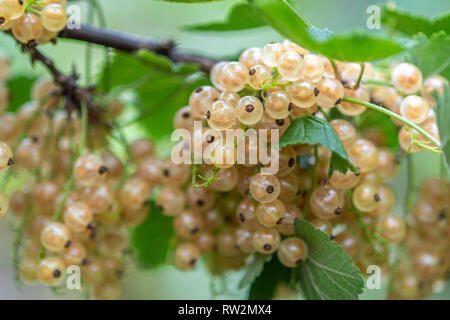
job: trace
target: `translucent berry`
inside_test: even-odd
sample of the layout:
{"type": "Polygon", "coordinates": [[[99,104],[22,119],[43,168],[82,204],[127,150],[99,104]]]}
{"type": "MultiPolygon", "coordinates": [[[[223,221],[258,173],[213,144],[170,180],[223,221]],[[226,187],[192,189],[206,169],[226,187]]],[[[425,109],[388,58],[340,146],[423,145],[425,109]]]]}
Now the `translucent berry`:
{"type": "Polygon", "coordinates": [[[248,81],[250,85],[253,89],[260,90],[264,87],[264,86],[269,84],[271,79],[272,79],[272,73],[270,68],[264,65],[256,65],[249,69],[249,77],[248,81]]]}
{"type": "Polygon", "coordinates": [[[263,50],[262,57],[264,64],[270,67],[276,67],[281,56],[285,51],[284,47],[279,43],[271,43],[264,46],[263,50]]]}
{"type": "Polygon", "coordinates": [[[338,171],[338,170],[334,170],[332,175],[329,181],[330,185],[338,189],[345,190],[350,189],[354,187],[359,183],[360,179],[360,175],[359,173],[355,173],[349,170],[344,174],[338,171]]]}
{"type": "Polygon", "coordinates": [[[27,0],[6,0],[4,1],[8,4],[11,11],[11,19],[14,20],[15,20],[23,16],[26,8],[27,0]]]}
{"type": "Polygon", "coordinates": [[[175,252],[174,259],[175,264],[176,268],[182,271],[192,270],[195,266],[197,262],[200,257],[200,251],[197,246],[189,243],[186,243],[179,245],[175,252]]]}
{"type": "Polygon", "coordinates": [[[41,20],[37,15],[30,13],[26,13],[16,19],[12,27],[12,31],[15,38],[21,42],[25,44],[33,40],[37,40],[43,31],[43,28],[41,20]]]}
{"type": "Polygon", "coordinates": [[[323,78],[317,85],[317,89],[320,91],[317,97],[317,101],[318,105],[326,109],[329,109],[341,103],[342,99],[344,96],[344,88],[341,82],[335,79],[323,78]]]}
{"type": "Polygon", "coordinates": [[[236,113],[237,111],[237,119],[242,123],[248,125],[253,125],[259,122],[263,116],[264,110],[263,106],[261,102],[258,98],[251,96],[245,96],[240,99],[238,103],[236,113]]]}
{"type": "Polygon", "coordinates": [[[331,236],[332,232],[332,226],[328,219],[326,220],[315,218],[310,221],[311,223],[315,228],[320,230],[331,236]]]}
{"type": "Polygon", "coordinates": [[[322,58],[319,56],[312,54],[308,54],[304,57],[305,65],[304,71],[303,73],[303,77],[304,79],[309,81],[316,82],[320,81],[324,75],[325,71],[325,66],[322,58]]]}
{"type": "Polygon", "coordinates": [[[46,7],[42,10],[41,17],[42,23],[45,29],[52,32],[58,32],[65,28],[68,18],[66,12],[63,6],[59,4],[51,4],[46,7]]]}
{"type": "Polygon", "coordinates": [[[38,277],[41,282],[46,285],[53,286],[57,285],[64,279],[65,273],[66,268],[64,262],[60,258],[51,256],[52,257],[47,257],[41,260],[39,264],[38,271],[38,277]]]}
{"type": "MultiPolygon", "coordinates": [[[[349,116],[357,116],[363,113],[366,109],[365,107],[358,104],[353,103],[344,101],[337,105],[337,107],[342,114],[349,116]]],[[[361,85],[358,89],[354,90],[347,88],[344,89],[344,95],[351,98],[357,99],[362,101],[369,102],[370,100],[370,94],[368,89],[361,85]]]]}
{"type": "Polygon", "coordinates": [[[90,207],[86,203],[80,202],[72,204],[67,207],[64,213],[64,223],[71,231],[76,232],[81,232],[87,229],[88,225],[92,222],[93,218],[93,213],[90,207]]]}
{"type": "Polygon", "coordinates": [[[258,175],[253,176],[250,182],[250,193],[255,200],[262,203],[266,203],[271,202],[278,198],[280,191],[280,184],[278,178],[274,176],[268,175],[256,174],[258,175]]]}
{"type": "Polygon", "coordinates": [[[266,227],[275,227],[277,224],[282,222],[282,219],[285,215],[286,209],[283,203],[279,200],[275,200],[267,203],[259,203],[256,208],[256,215],[258,220],[260,224],[266,227]]]}
{"type": "Polygon", "coordinates": [[[89,206],[93,213],[97,214],[102,213],[110,209],[114,202],[115,198],[115,192],[113,188],[110,184],[106,183],[101,183],[85,188],[82,194],[82,198],[86,204],[89,206]]]}
{"type": "Polygon", "coordinates": [[[422,74],[420,70],[415,66],[411,64],[407,63],[401,63],[394,68],[391,75],[392,81],[396,89],[406,94],[412,94],[421,89],[422,85],[422,74]]]}
{"type": "Polygon", "coordinates": [[[372,184],[364,183],[355,188],[353,195],[353,203],[357,209],[363,212],[369,212],[376,209],[380,201],[380,197],[378,193],[378,187],[372,184]]]}
{"type": "Polygon", "coordinates": [[[218,101],[222,101],[230,106],[234,108],[236,107],[240,99],[240,97],[236,92],[228,91],[222,91],[217,99],[218,101]]]}
{"type": "Polygon", "coordinates": [[[290,99],[288,93],[284,91],[275,91],[268,95],[265,102],[265,110],[269,116],[275,119],[282,119],[288,117],[292,108],[290,103],[290,99]]]}
{"type": "Polygon", "coordinates": [[[417,145],[413,142],[413,138],[418,141],[421,142],[426,142],[427,140],[413,128],[407,128],[406,126],[402,126],[402,127],[399,132],[398,137],[399,143],[402,150],[408,153],[416,153],[422,150],[422,148],[417,145]]]}
{"type": "Polygon", "coordinates": [[[175,231],[178,236],[184,239],[191,239],[195,237],[200,233],[202,226],[202,220],[200,215],[192,210],[186,210],[177,215],[173,222],[175,231]]]}
{"type": "Polygon", "coordinates": [[[89,186],[94,184],[100,180],[102,176],[108,173],[108,168],[104,164],[102,159],[98,155],[92,154],[87,154],[79,157],[76,161],[74,165],[74,176],[76,182],[83,186],[89,186]]]}
{"type": "Polygon", "coordinates": [[[250,48],[248,49],[247,49],[241,54],[239,58],[239,62],[244,65],[249,69],[250,69],[256,65],[262,65],[263,61],[262,56],[263,56],[262,49],[260,48],[250,48]]]}
{"type": "Polygon", "coordinates": [[[402,217],[392,214],[386,214],[380,218],[377,224],[377,230],[382,238],[390,242],[394,243],[398,243],[402,241],[405,237],[406,229],[405,222],[402,217]]]}
{"type": "Polygon", "coordinates": [[[330,122],[330,123],[336,132],[344,147],[350,147],[355,141],[357,137],[357,135],[356,128],[349,122],[345,120],[341,119],[335,119],[330,122]]]}
{"type": "Polygon", "coordinates": [[[180,214],[184,208],[186,200],[184,192],[183,192],[178,188],[170,186],[167,186],[160,190],[156,198],[156,204],[160,209],[163,213],[169,216],[174,216],[180,214]]]}
{"type": "Polygon", "coordinates": [[[192,113],[191,115],[191,110],[190,106],[186,106],[178,110],[174,118],[174,125],[175,129],[182,129],[191,130],[193,127],[194,123],[194,119],[192,113]]]}
{"type": "Polygon", "coordinates": [[[296,198],[298,191],[299,182],[298,180],[298,176],[294,174],[290,174],[284,177],[279,177],[280,187],[280,193],[278,198],[284,202],[284,203],[288,203],[292,202],[296,198]]]}
{"type": "Polygon", "coordinates": [[[9,201],[7,196],[0,190],[0,218],[4,216],[5,216],[9,209],[9,201]]]}
{"type": "Polygon", "coordinates": [[[328,185],[320,186],[315,189],[311,195],[310,202],[310,207],[313,213],[319,218],[326,219],[330,219],[335,217],[339,215],[343,212],[343,198],[340,192],[336,189],[328,185]]]}
{"type": "Polygon", "coordinates": [[[280,234],[285,235],[290,235],[294,234],[294,230],[295,224],[298,219],[302,218],[302,213],[301,211],[296,205],[292,204],[287,204],[285,213],[281,220],[282,221],[278,221],[276,227],[280,234]]]}
{"type": "Polygon", "coordinates": [[[54,252],[61,252],[66,247],[70,246],[71,240],[70,242],[71,235],[70,231],[67,226],[59,222],[51,222],[42,230],[41,235],[41,242],[44,247],[49,251],[54,252]]]}
{"type": "Polygon", "coordinates": [[[254,250],[253,237],[253,232],[250,228],[246,227],[241,227],[236,230],[235,237],[235,243],[240,250],[245,253],[252,253],[255,249],[254,250]]]}
{"type": "Polygon", "coordinates": [[[373,211],[369,213],[371,214],[369,215],[378,217],[384,214],[390,213],[394,208],[396,204],[396,198],[394,190],[390,187],[384,185],[379,187],[377,193],[380,199],[378,203],[377,208],[373,211]]]}
{"type": "Polygon", "coordinates": [[[226,231],[219,233],[216,237],[216,241],[217,249],[218,253],[226,257],[232,257],[236,256],[240,253],[238,248],[237,247],[236,243],[235,232],[233,231],[226,231]]]}
{"type": "MultiPolygon", "coordinates": [[[[213,182],[209,185],[212,190],[223,192],[227,192],[233,189],[234,189],[238,182],[239,178],[238,172],[237,168],[235,166],[228,168],[219,170],[216,175],[217,180],[213,180],[213,182]]],[[[210,175],[205,176],[209,178],[210,175]]]]}
{"type": "Polygon", "coordinates": [[[308,255],[308,248],[306,244],[302,239],[295,237],[290,237],[283,240],[280,245],[277,254],[278,258],[283,265],[290,268],[298,267],[300,265],[307,259],[308,255]]]}
{"type": "Polygon", "coordinates": [[[154,147],[151,141],[147,139],[144,138],[133,141],[130,145],[130,151],[134,159],[138,160],[138,161],[143,159],[154,155],[154,147]]]}
{"type": "Polygon", "coordinates": [[[108,279],[95,286],[93,290],[92,297],[95,300],[119,300],[121,295],[121,286],[120,282],[115,279],[108,279]]]}
{"type": "Polygon", "coordinates": [[[186,195],[189,206],[194,210],[200,212],[204,212],[210,210],[213,206],[215,202],[215,194],[210,192],[204,187],[195,187],[191,185],[186,189],[186,195]]]}
{"type": "Polygon", "coordinates": [[[438,95],[442,95],[444,91],[445,86],[449,85],[448,84],[448,80],[445,78],[439,75],[435,75],[428,77],[424,82],[422,92],[422,97],[424,97],[431,107],[433,107],[435,103],[435,99],[432,95],[434,91],[437,91],[438,95]]]}
{"type": "Polygon", "coordinates": [[[291,81],[296,81],[302,78],[305,67],[305,60],[303,56],[293,51],[288,51],[283,53],[279,59],[277,65],[277,69],[281,76],[285,79],[291,81]]]}
{"type": "Polygon", "coordinates": [[[359,169],[361,173],[369,172],[375,169],[378,164],[378,150],[375,145],[371,142],[367,140],[363,139],[357,139],[350,147],[348,151],[350,157],[352,161],[359,169]]]}
{"type": "Polygon", "coordinates": [[[9,21],[11,21],[12,10],[10,6],[7,2],[8,1],[1,0],[0,3],[0,27],[1,27],[9,23],[9,21]]]}
{"type": "Polygon", "coordinates": [[[315,85],[311,81],[305,80],[301,80],[295,82],[287,87],[288,92],[291,100],[297,107],[302,108],[308,108],[312,106],[316,103],[319,92],[315,85]]]}
{"type": "Polygon", "coordinates": [[[86,248],[79,242],[75,241],[73,242],[72,242],[70,246],[64,249],[61,254],[61,258],[64,262],[66,266],[75,265],[81,265],[82,261],[86,257],[87,253],[86,248]]]}
{"type": "Polygon", "coordinates": [[[0,141],[0,172],[1,172],[5,170],[10,166],[14,164],[14,160],[12,159],[13,155],[11,150],[9,146],[5,143],[0,141]]]}
{"type": "Polygon", "coordinates": [[[398,162],[396,159],[394,153],[389,150],[381,148],[378,152],[378,163],[377,170],[381,175],[384,180],[391,180],[397,175],[399,167],[398,162]]]}
{"type": "Polygon", "coordinates": [[[258,252],[265,254],[270,254],[274,252],[279,248],[281,239],[279,232],[273,228],[265,228],[261,227],[256,230],[253,234],[253,239],[254,249],[258,252]]]}
{"type": "Polygon", "coordinates": [[[221,71],[219,77],[218,84],[225,90],[236,92],[241,91],[244,87],[247,82],[248,82],[249,72],[248,68],[244,65],[238,62],[229,62],[222,66],[221,71]]]}
{"type": "Polygon", "coordinates": [[[255,218],[255,211],[256,205],[250,198],[246,197],[241,201],[239,203],[236,210],[236,217],[240,224],[241,224],[250,228],[254,228],[259,225],[258,224],[257,220],[255,218]]]}
{"type": "Polygon", "coordinates": [[[191,111],[195,119],[205,119],[207,111],[211,107],[213,103],[218,97],[220,93],[214,88],[209,86],[204,86],[196,89],[191,95],[189,101],[189,106],[191,107],[191,111]]]}
{"type": "Polygon", "coordinates": [[[206,118],[208,123],[211,128],[218,130],[224,130],[228,129],[232,127],[236,119],[236,109],[233,107],[222,101],[215,101],[212,105],[208,110],[206,114],[206,118]]]}
{"type": "Polygon", "coordinates": [[[425,99],[416,95],[412,95],[405,98],[402,102],[400,106],[400,114],[409,120],[417,124],[419,124],[427,120],[429,112],[429,106],[425,99]]]}

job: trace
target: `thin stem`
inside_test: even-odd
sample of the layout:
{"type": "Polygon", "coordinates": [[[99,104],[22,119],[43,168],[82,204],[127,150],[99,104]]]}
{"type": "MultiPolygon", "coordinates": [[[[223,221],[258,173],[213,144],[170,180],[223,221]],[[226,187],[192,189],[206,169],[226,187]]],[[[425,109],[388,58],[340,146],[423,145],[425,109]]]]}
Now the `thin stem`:
{"type": "Polygon", "coordinates": [[[365,63],[359,63],[360,65],[360,72],[357,80],[354,87],[353,86],[353,90],[357,90],[359,88],[365,69],[365,63]]]}
{"type": "Polygon", "coordinates": [[[393,87],[393,85],[389,82],[376,79],[370,78],[365,78],[364,81],[365,84],[371,84],[384,86],[393,87]]]}
{"type": "Polygon", "coordinates": [[[369,102],[367,102],[352,98],[348,97],[344,97],[343,100],[344,101],[361,105],[373,110],[377,111],[397,120],[405,124],[414,129],[429,140],[438,147],[440,148],[441,146],[440,142],[422,128],[416,124],[405,118],[389,110],[369,102]]]}
{"type": "Polygon", "coordinates": [[[409,214],[411,210],[413,202],[414,195],[414,191],[416,187],[414,164],[412,157],[409,153],[407,156],[407,188],[405,198],[405,216],[406,218],[409,214]]]}
{"type": "Polygon", "coordinates": [[[335,74],[336,79],[340,81],[341,81],[341,74],[339,69],[337,65],[334,60],[329,58],[329,60],[331,64],[335,74]]]}

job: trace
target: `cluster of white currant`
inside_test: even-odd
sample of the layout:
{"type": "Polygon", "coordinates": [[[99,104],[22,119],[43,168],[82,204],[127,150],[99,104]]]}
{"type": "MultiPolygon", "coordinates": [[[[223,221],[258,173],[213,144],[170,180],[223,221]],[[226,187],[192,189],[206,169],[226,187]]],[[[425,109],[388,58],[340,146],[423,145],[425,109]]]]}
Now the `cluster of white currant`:
{"type": "MultiPolygon", "coordinates": [[[[82,136],[82,121],[79,110],[63,108],[70,102],[51,80],[41,79],[34,84],[31,94],[33,100],[24,104],[14,113],[8,111],[8,95],[1,101],[4,106],[0,115],[0,140],[8,143],[14,151],[13,162],[11,150],[4,142],[0,143],[0,172],[4,170],[14,162],[12,177],[23,176],[27,182],[17,191],[12,190],[9,199],[0,191],[0,216],[4,216],[9,209],[15,219],[22,219],[23,223],[21,247],[17,248],[18,258],[17,270],[22,280],[27,283],[40,282],[50,286],[58,286],[65,278],[65,271],[68,266],[79,265],[82,272],[81,280],[89,289],[94,299],[116,299],[120,297],[121,288],[120,279],[129,250],[128,233],[130,228],[140,225],[148,215],[148,201],[152,186],[138,175],[128,177],[123,163],[108,147],[109,129],[103,124],[89,123],[85,148],[80,151],[82,136]]],[[[153,147],[149,140],[137,140],[128,146],[136,165],[145,158],[153,155],[153,147]]],[[[118,100],[109,100],[102,114],[102,123],[115,118],[122,112],[123,106],[118,100]]]]}
{"type": "Polygon", "coordinates": [[[0,0],[0,30],[6,31],[10,30],[16,39],[22,43],[26,44],[33,40],[38,44],[44,44],[55,38],[58,32],[64,28],[68,19],[66,12],[67,0],[0,0]]]}
{"type": "MultiPolygon", "coordinates": [[[[168,160],[153,159],[141,166],[143,176],[153,177],[163,163],[165,168],[156,193],[156,203],[164,214],[174,217],[174,226],[179,242],[174,259],[176,267],[182,270],[191,270],[202,255],[206,257],[211,271],[216,273],[243,267],[250,253],[276,254],[283,265],[290,268],[298,266],[308,258],[308,247],[302,239],[293,233],[296,219],[306,219],[340,243],[363,271],[368,265],[376,263],[388,267],[388,247],[402,242],[409,227],[402,216],[393,213],[396,201],[395,191],[385,183],[396,176],[398,167],[396,156],[375,137],[359,133],[352,119],[367,110],[363,105],[343,101],[344,96],[358,99],[364,102],[376,101],[391,109],[394,99],[398,105],[398,110],[392,109],[415,123],[423,124],[424,129],[438,139],[435,121],[430,108],[433,104],[432,90],[441,93],[447,81],[438,75],[427,79],[423,88],[420,71],[413,65],[404,63],[392,66],[391,78],[367,62],[360,82],[361,64],[337,62],[335,69],[328,59],[311,53],[289,41],[281,43],[271,43],[262,48],[251,48],[243,52],[238,62],[219,62],[211,71],[211,81],[215,86],[203,86],[193,92],[187,106],[179,110],[174,119],[174,128],[191,130],[194,139],[201,139],[203,146],[218,144],[213,148],[224,148],[224,154],[233,150],[236,155],[236,141],[223,141],[220,134],[213,133],[235,128],[280,129],[280,136],[295,118],[310,114],[323,117],[335,106],[344,117],[330,121],[351,160],[359,168],[357,174],[349,171],[345,174],[336,171],[327,179],[332,153],[322,146],[299,145],[284,147],[279,154],[279,172],[274,175],[261,175],[262,164],[213,163],[213,165],[174,165],[168,160]],[[298,157],[311,157],[315,164],[305,168],[299,168],[298,157]],[[393,83],[392,87],[365,84],[365,80],[370,78],[393,83]],[[194,120],[205,121],[209,128],[194,129],[194,120]],[[402,97],[421,90],[424,97],[414,96],[402,97]]],[[[246,155],[260,146],[250,140],[245,142],[246,155]]],[[[404,141],[404,132],[412,132],[402,128],[400,136],[404,141]]],[[[448,219],[443,222],[448,231],[448,219]]]]}

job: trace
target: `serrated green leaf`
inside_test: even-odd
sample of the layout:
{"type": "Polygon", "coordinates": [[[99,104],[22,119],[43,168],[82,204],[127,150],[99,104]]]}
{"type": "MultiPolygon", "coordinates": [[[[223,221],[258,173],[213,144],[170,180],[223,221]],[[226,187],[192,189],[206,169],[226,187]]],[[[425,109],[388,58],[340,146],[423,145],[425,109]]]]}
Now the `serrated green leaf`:
{"type": "Polygon", "coordinates": [[[436,115],[436,119],[438,127],[440,140],[441,144],[441,149],[443,153],[443,157],[448,171],[450,171],[450,126],[449,128],[450,120],[450,88],[447,84],[445,87],[442,95],[438,95],[436,92],[433,94],[436,100],[436,104],[434,108],[436,115]]]}
{"type": "Polygon", "coordinates": [[[358,299],[359,294],[363,292],[364,281],[357,268],[353,263],[352,259],[349,255],[345,254],[343,248],[336,242],[331,240],[327,234],[318,229],[315,229],[311,223],[303,219],[296,222],[295,230],[295,234],[306,242],[308,247],[308,258],[297,270],[299,278],[299,283],[303,293],[307,299],[314,300],[329,300],[358,299]]]}
{"type": "Polygon", "coordinates": [[[391,6],[387,5],[382,8],[381,17],[382,23],[392,30],[400,32],[410,36],[412,36],[420,32],[430,37],[434,33],[440,31],[445,31],[446,33],[450,33],[450,14],[446,13],[433,19],[421,16],[417,16],[405,11],[394,8],[391,6]]]}
{"type": "Polygon", "coordinates": [[[450,50],[450,36],[443,32],[434,33],[429,39],[423,34],[418,35],[416,39],[418,43],[410,49],[407,57],[408,61],[417,66],[421,71],[424,77],[439,74],[449,79],[450,77],[450,58],[449,54],[450,50]]]}
{"type": "Polygon", "coordinates": [[[261,274],[253,282],[250,289],[248,298],[251,300],[267,300],[272,299],[275,293],[278,286],[282,283],[286,283],[290,280],[291,270],[283,266],[279,261],[277,257],[273,257],[270,261],[264,264],[264,268],[261,274]]]}
{"type": "Polygon", "coordinates": [[[272,256],[268,255],[264,255],[259,253],[255,253],[252,258],[252,261],[247,265],[245,274],[243,276],[239,284],[239,289],[242,289],[253,283],[256,278],[259,277],[262,272],[264,268],[264,264],[272,258],[272,256]]]}
{"type": "Polygon", "coordinates": [[[25,103],[31,99],[31,90],[33,85],[37,79],[35,76],[23,75],[12,76],[7,82],[6,85],[9,91],[10,99],[9,105],[7,111],[11,112],[15,112],[25,103]]]}
{"type": "Polygon", "coordinates": [[[306,18],[296,11],[294,7],[285,0],[248,0],[257,12],[266,19],[267,23],[269,24],[282,35],[312,51],[315,51],[331,58],[346,61],[353,61],[358,62],[376,60],[388,57],[404,51],[404,47],[398,43],[387,37],[377,36],[371,34],[366,31],[358,31],[342,34],[333,34],[327,30],[323,30],[313,27],[306,18]]]}
{"type": "Polygon", "coordinates": [[[327,121],[311,115],[304,116],[306,117],[294,119],[290,126],[280,139],[280,148],[290,145],[299,144],[306,144],[315,145],[319,144],[327,148],[332,151],[332,155],[330,169],[330,175],[335,170],[345,173],[349,170],[357,172],[356,167],[351,163],[345,150],[337,134],[331,125],[327,121]]]}
{"type": "Polygon", "coordinates": [[[174,234],[173,229],[172,219],[163,215],[157,208],[152,201],[149,206],[149,215],[146,221],[132,231],[132,244],[138,260],[144,268],[153,268],[163,264],[166,260],[167,255],[170,248],[170,243],[174,234]]]}
{"type": "Polygon", "coordinates": [[[239,3],[231,8],[225,21],[220,22],[192,25],[183,27],[183,29],[191,31],[233,31],[249,29],[262,27],[267,25],[265,21],[258,15],[255,12],[251,6],[246,3],[239,3]]]}
{"type": "Polygon", "coordinates": [[[397,127],[389,116],[383,114],[379,112],[373,111],[367,111],[357,118],[357,124],[359,131],[364,132],[364,130],[372,128],[376,128],[380,131],[384,138],[384,142],[387,147],[392,150],[398,150],[399,145],[398,138],[398,131],[397,127]]]}

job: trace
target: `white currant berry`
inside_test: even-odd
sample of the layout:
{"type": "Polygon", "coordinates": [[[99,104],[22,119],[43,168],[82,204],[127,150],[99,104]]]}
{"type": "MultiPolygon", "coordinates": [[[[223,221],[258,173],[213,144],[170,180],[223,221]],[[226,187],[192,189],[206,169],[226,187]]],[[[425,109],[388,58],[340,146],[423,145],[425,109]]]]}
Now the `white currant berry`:
{"type": "Polygon", "coordinates": [[[0,141],[0,172],[1,172],[5,170],[10,166],[14,164],[12,151],[11,150],[9,146],[5,143],[0,141]]]}
{"type": "Polygon", "coordinates": [[[251,96],[244,96],[239,100],[236,111],[237,115],[237,119],[242,123],[246,125],[253,125],[259,122],[263,116],[264,110],[263,106],[261,102],[258,98],[251,96]]]}
{"type": "Polygon", "coordinates": [[[401,63],[394,68],[391,75],[392,81],[396,89],[406,94],[412,94],[421,89],[423,80],[421,71],[415,66],[411,64],[407,63],[401,63]]]}
{"type": "Polygon", "coordinates": [[[255,200],[262,203],[266,203],[271,202],[278,198],[280,191],[280,183],[277,177],[269,175],[257,174],[251,178],[249,186],[250,193],[255,200]]]}
{"type": "Polygon", "coordinates": [[[378,187],[372,184],[366,183],[358,185],[355,189],[353,193],[353,203],[357,209],[363,212],[368,212],[372,211],[376,209],[381,199],[378,193],[378,187]]]}
{"type": "Polygon", "coordinates": [[[282,264],[287,267],[292,268],[300,266],[308,257],[308,248],[306,244],[302,239],[295,237],[290,237],[285,239],[281,242],[280,246],[277,252],[277,256],[282,264]]]}
{"type": "Polygon", "coordinates": [[[265,86],[269,84],[272,79],[272,73],[270,68],[264,65],[256,65],[249,69],[249,78],[248,80],[249,84],[253,89],[260,90],[265,86]]]}
{"type": "Polygon", "coordinates": [[[269,116],[275,119],[282,119],[288,117],[292,109],[292,105],[290,103],[290,98],[288,93],[284,91],[275,91],[268,95],[265,102],[265,110],[269,116]]]}
{"type": "Polygon", "coordinates": [[[264,46],[262,56],[264,64],[270,67],[276,67],[279,59],[281,56],[285,51],[284,47],[279,43],[271,43],[264,46]]]}
{"type": "MultiPolygon", "coordinates": [[[[355,116],[359,115],[365,111],[366,107],[350,102],[344,101],[336,105],[341,113],[348,116],[355,116]]],[[[344,89],[345,96],[363,101],[368,102],[370,101],[370,94],[368,89],[361,85],[358,89],[354,90],[347,88],[344,89]]]]}
{"type": "Polygon", "coordinates": [[[291,81],[296,81],[302,78],[305,66],[304,56],[292,51],[288,51],[283,53],[279,59],[277,65],[277,69],[281,76],[285,79],[291,81]]]}
{"type": "Polygon", "coordinates": [[[76,203],[69,205],[65,210],[63,215],[65,224],[71,231],[76,232],[82,232],[87,229],[88,225],[92,222],[93,218],[93,213],[90,207],[86,203],[80,202],[76,202],[76,203]]]}
{"type": "Polygon", "coordinates": [[[9,202],[8,197],[2,192],[4,191],[0,191],[0,218],[4,216],[5,216],[9,209],[9,202]]]}
{"type": "Polygon", "coordinates": [[[249,69],[257,65],[261,65],[264,63],[262,57],[263,53],[261,48],[250,48],[248,49],[247,49],[241,54],[239,58],[239,62],[244,65],[249,69]]]}
{"type": "Polygon", "coordinates": [[[69,247],[71,243],[71,235],[70,231],[67,226],[62,223],[58,222],[51,222],[42,230],[41,235],[41,243],[48,251],[53,252],[61,252],[65,247],[69,247]]]}
{"type": "Polygon", "coordinates": [[[324,108],[328,109],[332,108],[336,105],[340,104],[344,95],[344,88],[342,84],[339,80],[327,78],[323,78],[317,85],[319,92],[317,97],[317,101],[318,105],[324,108]]]}
{"type": "Polygon", "coordinates": [[[228,129],[232,127],[236,119],[236,109],[232,106],[222,101],[215,101],[212,105],[208,110],[206,114],[206,118],[208,123],[211,128],[218,130],[224,130],[228,129]]]}
{"type": "Polygon", "coordinates": [[[43,31],[42,23],[40,19],[37,15],[30,13],[26,13],[19,17],[14,23],[12,27],[12,32],[15,38],[21,42],[25,44],[33,40],[37,40],[43,31]]]}
{"type": "Polygon", "coordinates": [[[308,54],[304,57],[305,65],[303,74],[303,78],[306,80],[311,81],[315,83],[321,80],[324,75],[325,71],[325,67],[323,59],[319,56],[312,54],[308,54]]]}
{"type": "Polygon", "coordinates": [[[66,25],[68,18],[65,10],[63,6],[59,4],[51,4],[46,7],[42,10],[41,17],[42,23],[45,29],[51,32],[58,32],[62,30],[66,25]]]}
{"type": "Polygon", "coordinates": [[[419,124],[427,120],[429,113],[429,106],[425,99],[419,96],[413,95],[407,96],[409,97],[404,98],[400,106],[400,114],[404,117],[413,122],[419,124]]]}
{"type": "Polygon", "coordinates": [[[38,272],[38,278],[42,283],[50,286],[54,286],[60,283],[64,278],[66,268],[64,263],[62,259],[56,257],[50,256],[52,257],[46,257],[39,263],[38,272]]]}
{"type": "Polygon", "coordinates": [[[224,89],[230,91],[237,92],[242,90],[247,82],[248,82],[249,72],[248,68],[244,65],[238,62],[228,62],[222,67],[219,75],[218,84],[224,89]]]}
{"type": "Polygon", "coordinates": [[[101,180],[99,179],[108,172],[108,168],[104,165],[103,161],[100,156],[93,154],[86,154],[79,157],[76,161],[74,165],[74,176],[76,182],[83,186],[90,186],[101,180]]]}
{"type": "Polygon", "coordinates": [[[256,215],[259,223],[265,227],[274,227],[281,222],[286,213],[286,209],[282,201],[278,200],[273,200],[275,201],[263,203],[259,203],[256,208],[256,215]]]}
{"type": "Polygon", "coordinates": [[[295,82],[287,87],[288,92],[291,100],[295,105],[296,107],[303,108],[308,108],[312,106],[316,103],[319,92],[315,85],[311,81],[307,80],[301,80],[295,82]]]}
{"type": "Polygon", "coordinates": [[[198,247],[193,244],[187,243],[179,245],[175,252],[174,259],[175,265],[179,270],[183,271],[192,270],[195,266],[197,262],[200,257],[200,251],[198,247]]]}
{"type": "Polygon", "coordinates": [[[207,111],[218,97],[220,93],[214,88],[209,86],[204,86],[196,89],[191,95],[189,101],[189,106],[191,107],[191,111],[195,119],[205,119],[207,111]]]}

